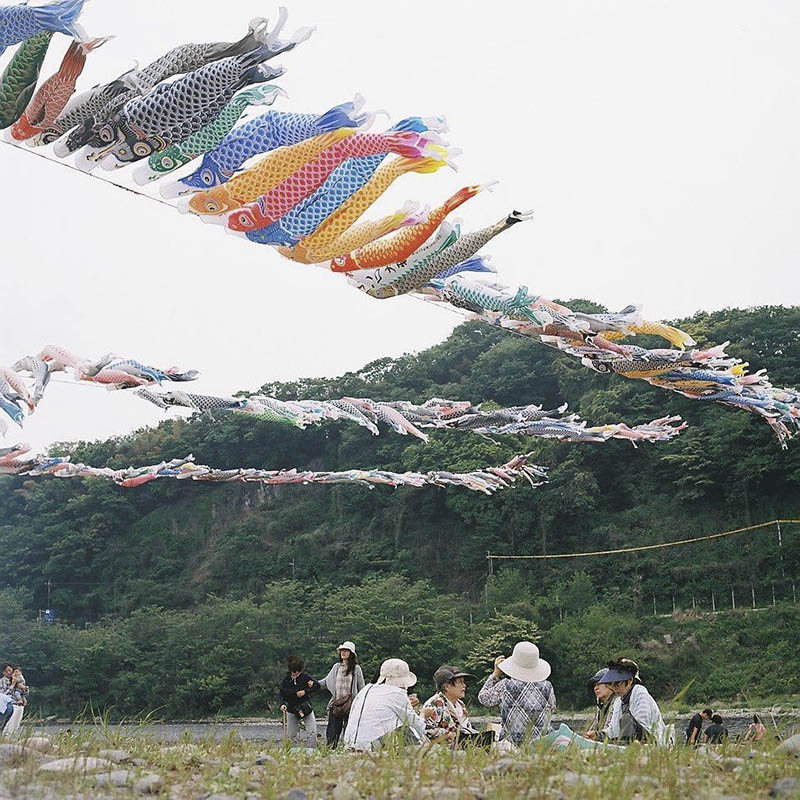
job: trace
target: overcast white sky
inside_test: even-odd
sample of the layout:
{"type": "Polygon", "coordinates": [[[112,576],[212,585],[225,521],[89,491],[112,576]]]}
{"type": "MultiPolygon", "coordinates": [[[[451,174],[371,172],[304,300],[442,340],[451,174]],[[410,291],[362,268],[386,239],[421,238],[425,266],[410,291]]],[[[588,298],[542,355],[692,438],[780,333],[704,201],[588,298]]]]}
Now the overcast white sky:
{"type": "MultiPolygon", "coordinates": [[[[279,83],[291,94],[274,108],[319,113],[361,91],[371,107],[388,109],[394,120],[410,114],[446,114],[451,125],[450,142],[464,149],[458,176],[449,171],[399,178],[372,215],[414,199],[436,204],[462,185],[500,178],[495,191],[472,200],[458,212],[469,230],[496,221],[512,209],[535,209],[535,221],[516,227],[487,246],[503,279],[553,298],[588,297],[615,309],[639,301],[650,318],[673,317],[730,306],[800,302],[798,260],[800,97],[800,6],[794,2],[687,1],[549,2],[400,2],[299,0],[290,4],[289,28],[318,25],[311,40],[277,60],[288,68],[279,83]]],[[[7,364],[52,342],[93,358],[110,351],[159,365],[178,364],[203,371],[196,391],[229,393],[274,379],[340,374],[378,357],[420,350],[445,338],[460,318],[409,298],[379,301],[361,295],[338,276],[285,261],[270,249],[227,236],[218,228],[9,146],[0,145],[2,258],[0,363],[7,364]]],[[[254,0],[137,0],[137,4],[92,0],[81,19],[91,35],[115,33],[117,38],[90,56],[78,89],[115,77],[138,61],[143,66],[177,43],[239,39],[254,15],[275,16],[277,6],[254,0]]],[[[104,438],[159,421],[161,412],[128,395],[55,382],[24,430],[7,436],[42,447],[55,440],[104,438]]],[[[52,43],[42,76],[56,70],[68,42],[59,36],[52,43]]]]}

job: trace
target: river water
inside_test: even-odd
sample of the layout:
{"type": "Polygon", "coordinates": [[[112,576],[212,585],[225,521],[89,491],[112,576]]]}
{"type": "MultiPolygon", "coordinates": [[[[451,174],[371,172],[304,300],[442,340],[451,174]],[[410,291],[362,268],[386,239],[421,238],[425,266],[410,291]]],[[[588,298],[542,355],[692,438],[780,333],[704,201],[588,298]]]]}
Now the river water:
{"type": "MultiPolygon", "coordinates": [[[[145,736],[164,742],[174,742],[187,737],[193,740],[211,739],[219,740],[233,733],[244,740],[257,741],[278,741],[284,736],[281,722],[265,720],[243,721],[169,723],[115,724],[110,726],[113,733],[125,736],[145,736]]],[[[773,730],[773,723],[784,737],[800,730],[800,709],[774,714],[763,711],[758,712],[767,728],[773,730]]],[[[105,726],[88,723],[77,723],[56,722],[52,723],[34,723],[31,729],[33,735],[53,736],[66,730],[88,729],[98,736],[104,736],[105,726]]],[[[733,712],[720,711],[732,737],[744,734],[752,719],[752,712],[740,711],[733,712]]],[[[556,726],[562,722],[577,732],[582,732],[588,725],[590,717],[586,714],[557,715],[553,720],[556,726]]],[[[667,722],[675,723],[678,740],[681,740],[690,715],[682,715],[676,718],[667,718],[667,722]]],[[[473,718],[473,722],[479,724],[485,721],[500,721],[497,717],[473,718]]],[[[318,720],[318,732],[324,732],[324,720],[318,720]]]]}

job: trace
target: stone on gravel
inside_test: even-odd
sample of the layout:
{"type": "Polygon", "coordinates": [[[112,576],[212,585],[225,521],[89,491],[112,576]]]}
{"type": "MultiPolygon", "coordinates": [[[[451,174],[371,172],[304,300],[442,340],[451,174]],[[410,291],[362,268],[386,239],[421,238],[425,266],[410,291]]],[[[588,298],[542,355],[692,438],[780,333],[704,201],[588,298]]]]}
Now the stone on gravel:
{"type": "Polygon", "coordinates": [[[285,800],[307,800],[307,796],[305,790],[298,787],[296,787],[289,790],[286,796],[285,800]]]}
{"type": "Polygon", "coordinates": [[[485,777],[513,772],[518,773],[528,772],[533,770],[537,767],[533,762],[521,761],[517,761],[507,758],[498,760],[495,764],[489,765],[482,770],[482,775],[485,777]]]}
{"type": "Polygon", "coordinates": [[[202,800],[238,800],[235,796],[227,794],[221,793],[212,793],[214,794],[205,795],[202,800]]]}
{"type": "Polygon", "coordinates": [[[118,769],[105,773],[96,774],[95,781],[97,786],[108,786],[121,787],[127,785],[131,774],[129,770],[122,769],[118,769]]]}
{"type": "Polygon", "coordinates": [[[102,749],[98,751],[98,757],[104,758],[116,763],[121,763],[130,760],[130,753],[124,750],[116,749],[102,749]]]}
{"type": "Polygon", "coordinates": [[[661,782],[652,776],[636,775],[626,775],[624,779],[624,783],[643,787],[645,786],[649,786],[657,788],[661,786],[661,782]]]}
{"type": "Polygon", "coordinates": [[[254,765],[263,765],[270,764],[275,762],[275,758],[271,755],[264,753],[260,753],[256,755],[254,765]]]}
{"type": "Polygon", "coordinates": [[[784,777],[775,782],[769,790],[769,796],[774,797],[791,797],[796,795],[800,795],[800,779],[793,777],[784,777]]]}
{"type": "Polygon", "coordinates": [[[800,732],[790,737],[781,743],[777,748],[779,751],[788,752],[796,755],[800,754],[800,732]]]}
{"type": "Polygon", "coordinates": [[[137,780],[134,785],[134,791],[140,794],[158,794],[161,790],[163,786],[163,778],[159,775],[155,773],[150,773],[137,780]]]}
{"type": "Polygon", "coordinates": [[[588,786],[597,786],[600,782],[600,776],[579,774],[571,771],[567,771],[564,776],[564,782],[566,786],[574,787],[579,785],[588,786]]]}
{"type": "Polygon", "coordinates": [[[454,787],[449,787],[438,783],[431,786],[420,788],[418,796],[421,800],[464,800],[467,796],[464,790],[454,787]]]}
{"type": "Polygon", "coordinates": [[[361,796],[355,787],[349,782],[340,781],[334,788],[332,794],[333,800],[360,800],[361,796]]]}
{"type": "Polygon", "coordinates": [[[723,757],[719,763],[721,767],[727,771],[733,771],[742,767],[746,763],[744,758],[732,756],[723,757]]]}
{"type": "Polygon", "coordinates": [[[14,760],[25,756],[25,750],[22,745],[13,743],[4,743],[0,745],[0,764],[4,764],[14,760]]]}
{"type": "Polygon", "coordinates": [[[72,757],[59,759],[42,764],[38,767],[41,771],[52,772],[78,772],[82,773],[91,772],[95,772],[99,770],[111,770],[114,766],[113,762],[95,757],[79,756],[72,757]]]}
{"type": "Polygon", "coordinates": [[[53,751],[53,746],[51,741],[45,737],[33,736],[24,741],[24,747],[32,749],[42,753],[53,751]]]}

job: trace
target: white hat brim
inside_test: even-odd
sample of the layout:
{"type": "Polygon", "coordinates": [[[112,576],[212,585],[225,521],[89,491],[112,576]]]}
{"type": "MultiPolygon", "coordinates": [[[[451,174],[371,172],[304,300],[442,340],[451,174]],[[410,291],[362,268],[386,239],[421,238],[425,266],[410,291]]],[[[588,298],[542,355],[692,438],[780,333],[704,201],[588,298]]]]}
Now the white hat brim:
{"type": "Polygon", "coordinates": [[[502,661],[497,667],[508,677],[525,682],[545,681],[551,674],[551,665],[545,660],[540,658],[535,668],[529,668],[521,667],[513,661],[513,656],[502,661]]]}
{"type": "Polygon", "coordinates": [[[399,688],[407,689],[413,686],[417,683],[417,677],[414,673],[410,672],[408,674],[401,676],[379,677],[378,684],[382,683],[399,688]]]}
{"type": "Polygon", "coordinates": [[[358,654],[356,652],[355,645],[351,642],[345,642],[337,647],[337,652],[343,650],[348,650],[354,654],[358,654]]]}

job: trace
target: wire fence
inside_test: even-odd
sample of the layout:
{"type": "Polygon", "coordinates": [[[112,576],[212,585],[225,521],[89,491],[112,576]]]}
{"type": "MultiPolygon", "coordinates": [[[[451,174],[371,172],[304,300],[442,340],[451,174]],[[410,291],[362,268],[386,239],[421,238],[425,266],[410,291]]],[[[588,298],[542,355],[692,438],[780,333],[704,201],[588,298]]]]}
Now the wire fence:
{"type": "Polygon", "coordinates": [[[762,583],[737,584],[728,584],[721,582],[717,588],[710,591],[695,592],[685,587],[681,587],[668,595],[656,593],[640,598],[640,607],[647,606],[647,613],[651,613],[655,616],[674,616],[695,613],[716,613],[747,610],[766,610],[774,608],[777,604],[786,602],[797,603],[797,588],[796,581],[787,579],[762,583]]]}

